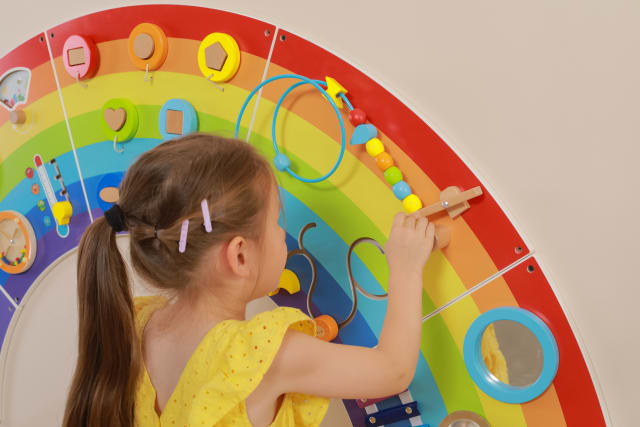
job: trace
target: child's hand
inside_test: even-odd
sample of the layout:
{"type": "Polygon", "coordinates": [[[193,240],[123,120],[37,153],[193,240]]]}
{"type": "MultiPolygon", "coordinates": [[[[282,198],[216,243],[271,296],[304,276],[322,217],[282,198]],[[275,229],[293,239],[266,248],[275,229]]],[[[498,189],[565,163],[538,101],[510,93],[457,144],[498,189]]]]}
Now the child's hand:
{"type": "Polygon", "coordinates": [[[434,246],[435,226],[425,219],[400,213],[395,216],[389,238],[384,248],[390,272],[387,310],[377,347],[371,348],[329,343],[295,331],[288,332],[270,370],[260,384],[267,391],[270,383],[274,390],[260,395],[255,392],[252,399],[258,402],[266,394],[278,396],[285,392],[291,392],[347,399],[360,398],[377,398],[400,393],[408,387],[414,377],[418,359],[422,325],[422,271],[434,246]]]}
{"type": "Polygon", "coordinates": [[[422,272],[427,261],[434,246],[435,226],[424,217],[417,219],[413,216],[402,213],[397,213],[394,219],[389,238],[385,245],[385,252],[389,268],[390,276],[400,274],[417,275],[422,278],[422,272]]]}

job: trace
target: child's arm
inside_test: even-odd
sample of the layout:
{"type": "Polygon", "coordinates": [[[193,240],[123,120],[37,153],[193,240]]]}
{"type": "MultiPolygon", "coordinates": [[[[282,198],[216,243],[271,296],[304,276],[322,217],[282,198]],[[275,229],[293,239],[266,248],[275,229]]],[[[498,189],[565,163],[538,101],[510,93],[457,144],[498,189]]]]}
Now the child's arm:
{"type": "Polygon", "coordinates": [[[390,236],[385,248],[390,274],[387,312],[377,348],[369,348],[329,343],[301,333],[289,331],[265,379],[264,386],[270,388],[272,393],[296,392],[328,397],[347,398],[377,398],[399,393],[407,388],[414,375],[419,351],[422,309],[422,271],[433,247],[434,239],[434,226],[424,218],[419,219],[399,213],[394,219],[390,236]]]}

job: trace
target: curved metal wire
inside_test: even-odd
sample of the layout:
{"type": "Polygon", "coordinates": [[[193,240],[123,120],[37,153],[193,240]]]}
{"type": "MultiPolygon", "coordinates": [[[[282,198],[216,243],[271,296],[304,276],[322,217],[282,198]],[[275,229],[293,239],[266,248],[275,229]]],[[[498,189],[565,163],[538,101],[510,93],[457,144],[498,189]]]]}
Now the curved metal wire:
{"type": "MultiPolygon", "coordinates": [[[[338,328],[340,329],[349,324],[353,319],[357,311],[357,294],[356,289],[366,297],[375,300],[386,300],[388,293],[380,294],[375,294],[368,291],[361,286],[354,277],[351,265],[351,255],[357,246],[363,243],[368,243],[374,245],[384,255],[384,249],[376,240],[368,237],[363,237],[356,240],[351,244],[347,253],[346,263],[347,263],[348,278],[351,291],[352,301],[352,306],[349,314],[343,321],[338,323],[338,328]]],[[[298,242],[299,248],[290,251],[287,255],[287,261],[292,257],[298,255],[302,256],[309,262],[312,272],[311,283],[307,295],[306,304],[308,314],[312,319],[316,317],[312,310],[312,299],[317,283],[317,268],[314,260],[308,251],[304,247],[303,239],[306,232],[310,229],[316,227],[316,223],[312,222],[305,225],[301,230],[298,236],[298,242]]]]}

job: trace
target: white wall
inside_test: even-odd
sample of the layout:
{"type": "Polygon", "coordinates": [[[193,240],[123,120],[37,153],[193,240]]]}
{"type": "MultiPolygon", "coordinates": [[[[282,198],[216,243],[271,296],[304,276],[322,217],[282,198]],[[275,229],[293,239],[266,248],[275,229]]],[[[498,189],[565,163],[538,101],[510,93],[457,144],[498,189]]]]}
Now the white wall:
{"type": "MultiPolygon", "coordinates": [[[[529,239],[546,274],[558,285],[560,296],[576,324],[600,381],[614,426],[635,426],[640,372],[637,365],[640,333],[634,314],[640,297],[634,267],[640,228],[634,220],[640,211],[638,198],[640,141],[640,2],[617,0],[541,0],[530,2],[507,0],[463,1],[353,1],[327,0],[313,4],[299,0],[173,2],[197,4],[238,12],[279,25],[330,50],[354,64],[406,102],[470,162],[512,214],[521,233],[529,239]]],[[[47,1],[3,2],[0,32],[0,57],[37,32],[81,15],[108,8],[132,4],[121,0],[47,1]]]]}

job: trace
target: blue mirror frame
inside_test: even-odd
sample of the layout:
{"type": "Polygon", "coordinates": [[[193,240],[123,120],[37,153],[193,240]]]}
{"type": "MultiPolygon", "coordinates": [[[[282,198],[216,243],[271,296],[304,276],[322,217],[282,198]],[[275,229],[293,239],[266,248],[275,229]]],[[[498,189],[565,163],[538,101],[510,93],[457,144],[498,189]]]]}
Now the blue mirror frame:
{"type": "Polygon", "coordinates": [[[501,307],[486,312],[477,317],[468,330],[465,337],[463,349],[464,361],[470,376],[480,389],[490,396],[501,401],[515,404],[524,403],[534,399],[543,393],[553,381],[557,372],[559,361],[559,355],[556,341],[550,329],[540,318],[527,310],[516,307],[501,307]],[[481,349],[482,337],[486,328],[492,323],[499,320],[509,320],[517,322],[528,328],[533,333],[540,343],[543,354],[543,366],[537,381],[526,387],[513,386],[504,383],[497,379],[487,368],[482,358],[481,349]]]}

